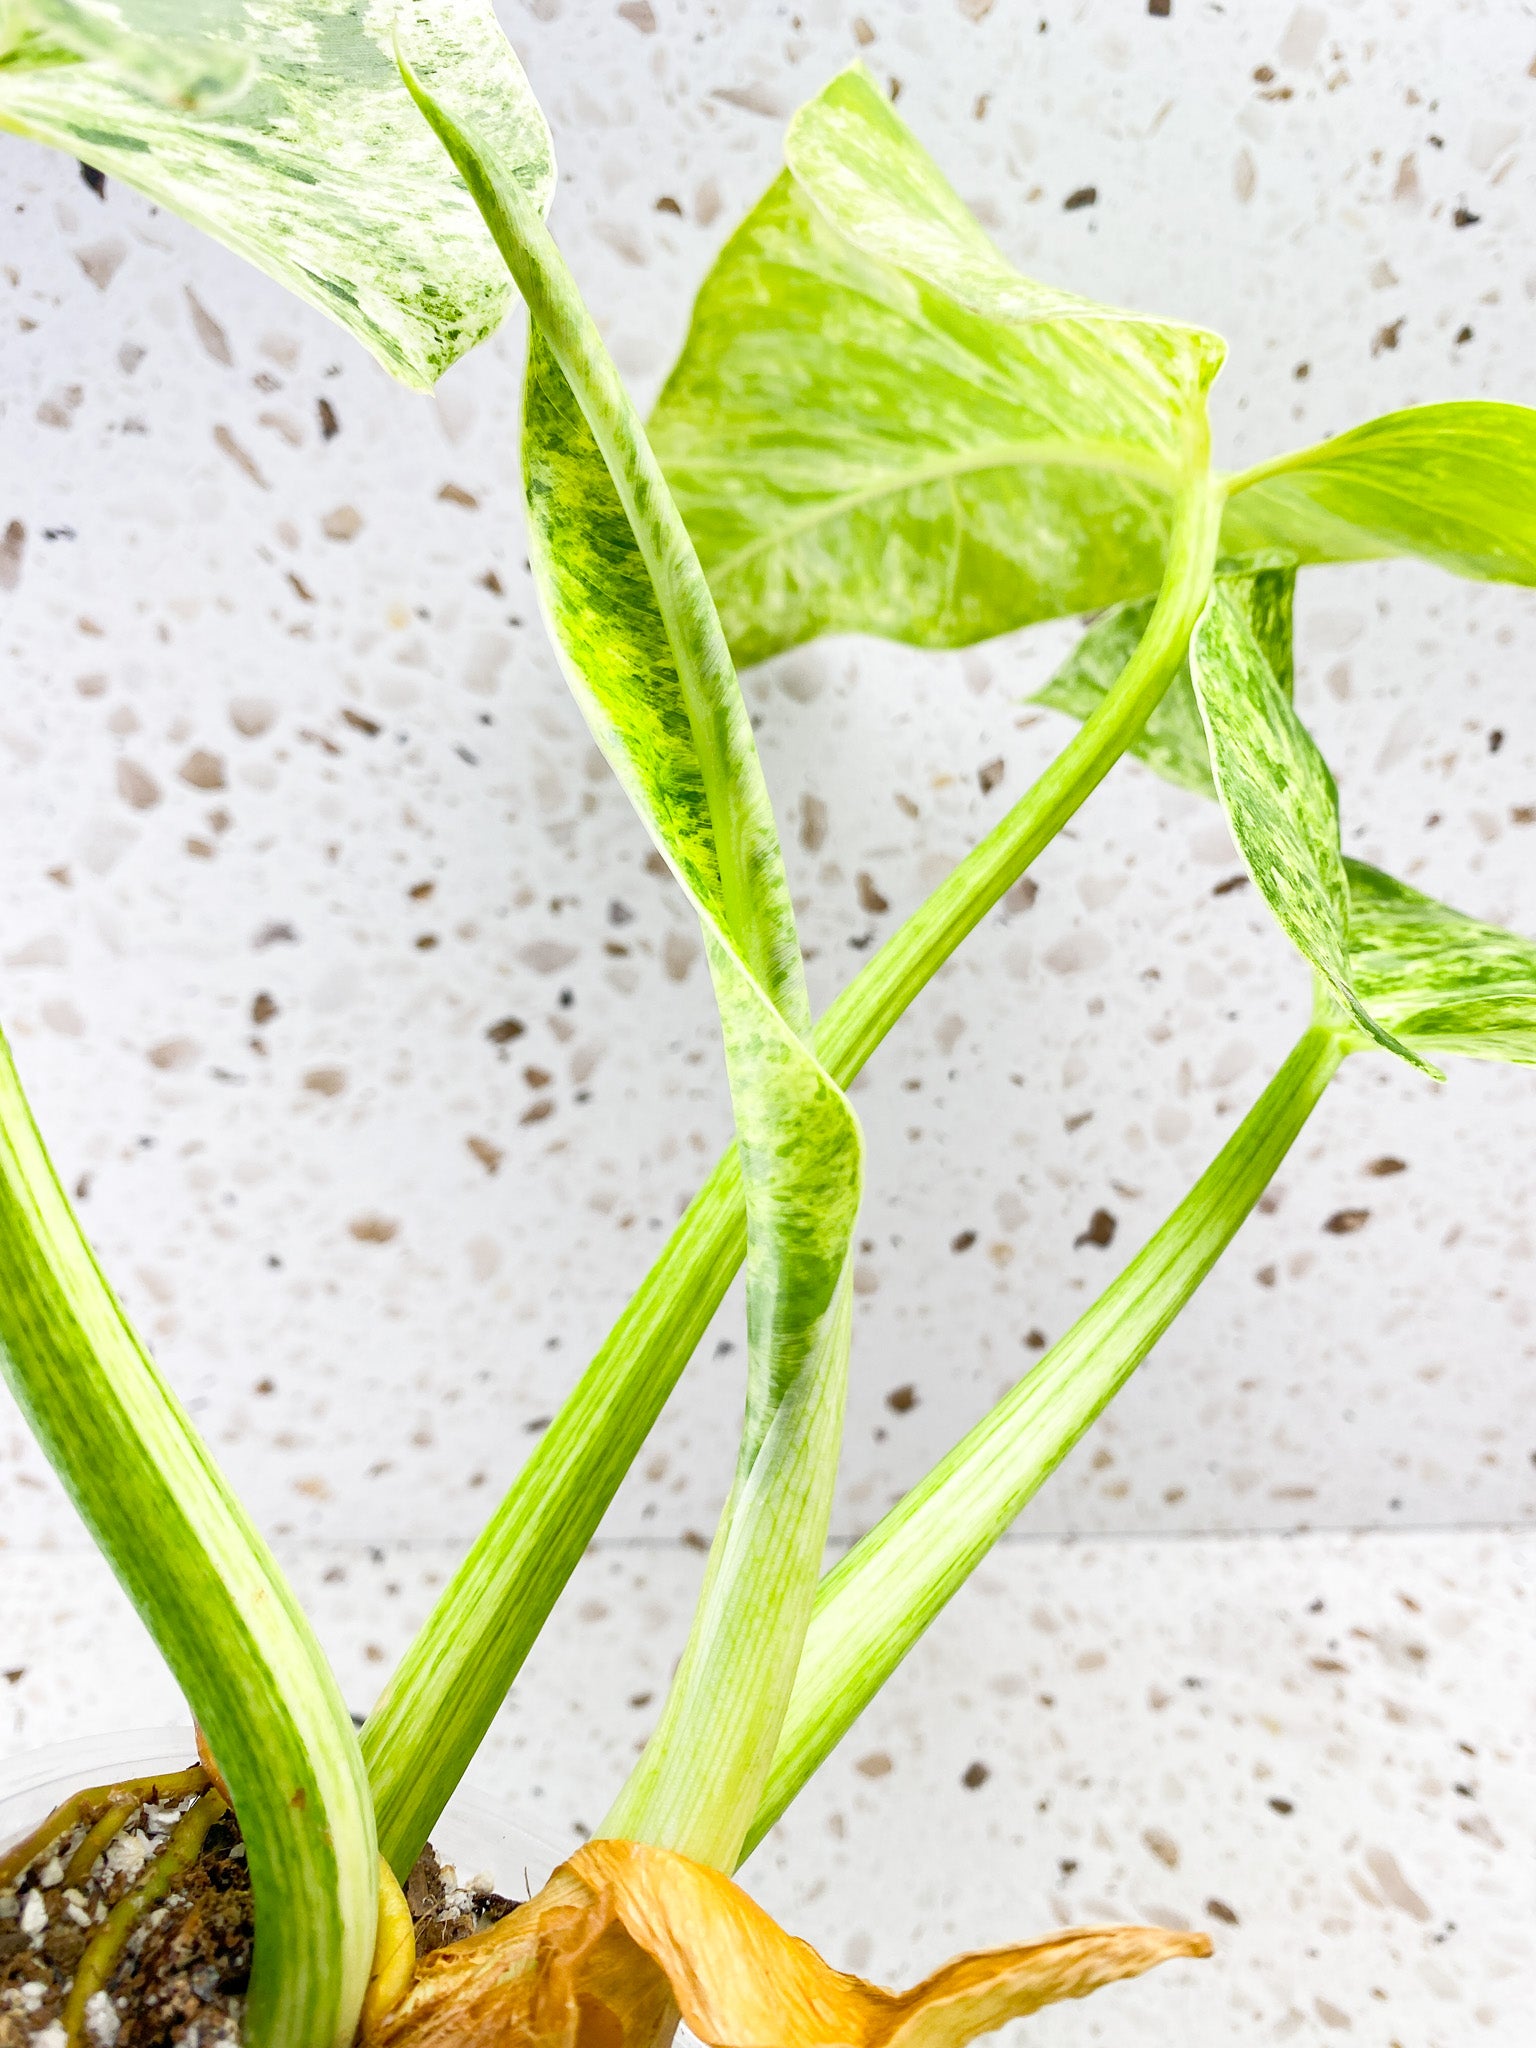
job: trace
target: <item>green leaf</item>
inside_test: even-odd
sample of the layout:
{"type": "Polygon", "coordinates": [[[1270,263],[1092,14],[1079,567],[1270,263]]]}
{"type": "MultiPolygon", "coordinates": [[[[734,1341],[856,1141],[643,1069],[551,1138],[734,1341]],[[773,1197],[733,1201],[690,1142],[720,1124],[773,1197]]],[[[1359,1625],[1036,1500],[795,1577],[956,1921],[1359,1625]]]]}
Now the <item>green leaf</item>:
{"type": "Polygon", "coordinates": [[[1230,479],[1223,541],[1232,553],[1279,547],[1304,564],[1413,554],[1466,577],[1536,585],[1536,409],[1482,400],[1424,405],[1383,416],[1311,448],[1261,464],[1230,479]]]}
{"type": "Polygon", "coordinates": [[[1468,918],[1364,863],[1346,858],[1350,905],[1350,966],[1355,987],[1376,1018],[1400,1038],[1429,1056],[1451,1055],[1536,1065],[1536,942],[1468,918]]]}
{"type": "Polygon", "coordinates": [[[786,143],[787,168],[729,242],[701,291],[685,347],[651,418],[652,437],[709,577],[734,652],[746,663],[829,630],[864,630],[925,646],[958,646],[1037,620],[1156,591],[1161,579],[1175,491],[1196,460],[1191,447],[1223,345],[1208,332],[1113,310],[1022,278],[998,253],[860,66],[852,68],[795,116],[786,143]]]}
{"type": "Polygon", "coordinates": [[[1349,895],[1340,843],[1337,792],[1332,775],[1275,674],[1261,632],[1273,639],[1275,606],[1260,595],[1260,579],[1219,579],[1190,643],[1190,668],[1220,803],[1244,863],[1280,926],[1364,1030],[1386,1048],[1438,1077],[1438,1072],[1367,1011],[1352,981],[1349,954],[1349,895]]]}
{"type": "Polygon", "coordinates": [[[372,1812],[357,1743],[335,1680],[282,1574],[112,1295],[48,1160],[7,1048],[0,1039],[0,1367],[27,1420],[172,1670],[230,1785],[245,1837],[257,1914],[256,1950],[245,2027],[250,2048],[350,2048],[372,1959],[379,1875],[372,1812]]]}
{"type": "Polygon", "coordinates": [[[491,150],[412,76],[410,86],[468,184],[531,311],[523,447],[531,562],[557,653],[589,726],[699,916],[719,1007],[747,1209],[748,1404],[737,1472],[687,1649],[660,1721],[606,1828],[727,1866],[735,1856],[767,1772],[807,1623],[828,1522],[846,1374],[851,1305],[851,1239],[862,1179],[860,1131],[845,1096],[811,1049],[803,970],[776,830],[748,717],[701,568],[635,412],[541,217],[491,150]]]}
{"type": "MultiPolygon", "coordinates": [[[[1092,623],[1071,654],[1042,689],[1028,699],[1085,721],[1100,705],[1139,643],[1153,611],[1153,600],[1138,600],[1114,607],[1092,623]]],[[[1206,738],[1186,659],[1129,751],[1166,780],[1209,798],[1216,795],[1206,738]]],[[[1279,566],[1242,572],[1250,621],[1276,680],[1287,697],[1293,695],[1292,620],[1294,569],[1279,566]]]]}
{"type": "Polygon", "coordinates": [[[499,324],[513,294],[477,211],[411,102],[392,58],[392,28],[397,12],[410,21],[421,72],[471,110],[501,160],[544,207],[554,188],[552,152],[543,118],[485,0],[236,0],[11,0],[0,12],[0,126],[63,149],[190,219],[346,327],[404,382],[423,389],[499,324]]]}
{"type": "Polygon", "coordinates": [[[1027,1375],[823,1579],[769,1783],[748,1836],[748,1848],[761,1838],[843,1736],[936,1616],[1155,1345],[1210,1271],[1285,1157],[1348,1049],[1344,1038],[1329,1024],[1313,1024],[1196,1185],[1107,1289],[1027,1375]]]}

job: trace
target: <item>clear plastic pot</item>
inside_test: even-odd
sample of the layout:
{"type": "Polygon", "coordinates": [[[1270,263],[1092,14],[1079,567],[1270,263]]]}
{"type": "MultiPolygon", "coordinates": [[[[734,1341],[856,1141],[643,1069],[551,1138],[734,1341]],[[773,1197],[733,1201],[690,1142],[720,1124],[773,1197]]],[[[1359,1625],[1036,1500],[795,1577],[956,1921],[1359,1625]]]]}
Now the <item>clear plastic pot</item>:
{"type": "MultiPolygon", "coordinates": [[[[30,1831],[61,1801],[83,1788],[187,1767],[196,1758],[193,1730],[187,1723],[74,1739],[0,1763],[0,1852],[30,1831]]],[[[561,1850],[534,1831],[482,1804],[474,1795],[458,1794],[451,1799],[431,1837],[439,1856],[466,1880],[485,1873],[504,1896],[521,1899],[536,1891],[570,1849],[561,1850]]]]}

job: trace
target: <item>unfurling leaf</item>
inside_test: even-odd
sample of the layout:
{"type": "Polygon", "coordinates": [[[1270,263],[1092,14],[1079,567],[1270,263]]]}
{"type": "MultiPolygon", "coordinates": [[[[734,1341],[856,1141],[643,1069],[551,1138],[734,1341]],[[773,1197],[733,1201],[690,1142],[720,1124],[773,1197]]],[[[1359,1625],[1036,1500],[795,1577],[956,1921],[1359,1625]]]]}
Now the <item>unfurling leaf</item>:
{"type": "MultiPolygon", "coordinates": [[[[741,1451],[689,1641],[658,1723],[605,1831],[660,1843],[732,1867],[767,1773],[807,1626],[830,1513],[851,1330],[851,1240],[863,1170],[859,1125],[841,1089],[813,1050],[804,972],[777,832],[747,710],[701,566],[634,408],[541,216],[507,164],[416,74],[410,49],[401,57],[408,86],[478,203],[531,314],[523,441],[530,561],[555,648],[584,718],[699,916],[719,1008],[747,1210],[748,1393],[741,1451]]],[[[395,1749],[394,1793],[415,1807],[415,1821],[385,1831],[396,1869],[447,1773],[462,1767],[457,1715],[453,1748],[428,1760],[416,1747],[414,1792],[395,1749]]]]}
{"type": "Polygon", "coordinates": [[[1368,1011],[1353,985],[1349,953],[1349,894],[1340,844],[1337,791],[1330,771],[1275,674],[1255,620],[1255,584],[1247,579],[1225,579],[1216,585],[1191,641],[1190,670],[1205,730],[1217,792],[1237,849],[1279,924],[1367,1034],[1414,1065],[1440,1075],[1368,1011]]]}
{"type": "Polygon", "coordinates": [[[1486,401],[1460,401],[1418,407],[1382,416],[1316,446],[1259,465],[1233,479],[1223,530],[1225,546],[1235,554],[1279,547],[1304,564],[1413,554],[1466,577],[1528,585],[1536,583],[1536,409],[1486,401]]]}
{"type": "Polygon", "coordinates": [[[807,1944],[786,1934],[746,1893],[719,1872],[669,1852],[624,1840],[592,1841],[556,1871],[538,1896],[487,1932],[423,1958],[410,1993],[365,2042],[367,2048],[562,2048],[572,2042],[601,2042],[605,2048],[648,2048],[672,2007],[709,2048],[952,2048],[1052,2003],[1080,1997],[1173,1958],[1207,1956],[1211,1945],[1205,1934],[1132,1926],[1069,1929],[1024,1945],[961,1956],[902,1994],[831,1969],[807,1944]]]}
{"type": "Polygon", "coordinates": [[[698,1621],[665,1714],[625,1795],[628,1830],[653,1829],[669,1801],[689,1847],[732,1862],[769,1764],[808,1614],[830,1506],[850,1331],[850,1243],[861,1190],[860,1131],[845,1097],[800,1034],[805,1027],[798,950],[773,825],[744,712],[727,741],[738,789],[729,809],[712,810],[706,771],[688,716],[677,654],[631,525],[570,386],[540,333],[531,336],[525,404],[525,465],[531,555],[543,605],[569,681],[592,731],[700,915],[719,1007],[746,1194],[749,1363],[746,1425],[735,1488],[720,1530],[706,1594],[711,1619],[698,1621]],[[761,937],[754,952],[778,971],[753,973],[744,930],[733,928],[722,875],[727,834],[746,848],[761,937]],[[697,1666],[699,1658],[755,1668],[756,1677],[729,1712],[707,1704],[697,1666]],[[796,1508],[770,1514],[764,1489],[789,1487],[796,1508]],[[786,1639],[776,1621],[786,1600],[795,1614],[786,1639]],[[733,1773],[716,1754],[742,1750],[733,1773]],[[682,1699],[691,1727],[676,1727],[682,1699]]]}
{"type": "Polygon", "coordinates": [[[652,438],[701,556],[737,659],[748,663],[826,631],[863,630],[926,646],[959,646],[1037,620],[1156,591],[1162,576],[1173,497],[1190,464],[1189,432],[1224,350],[1209,332],[1113,310],[1025,279],[1004,260],[862,68],[854,66],[795,116],[786,141],[787,168],[727,245],[699,296],[687,343],[651,418],[652,438]]]}
{"type": "Polygon", "coordinates": [[[468,107],[523,185],[546,207],[555,182],[551,146],[541,112],[485,0],[200,0],[12,0],[0,10],[0,126],[62,149],[191,220],[347,327],[401,380],[423,389],[499,324],[513,293],[481,218],[402,84],[391,50],[394,21],[410,22],[414,57],[427,79],[468,107]]]}
{"type": "Polygon", "coordinates": [[[1450,1055],[1536,1065],[1536,941],[1470,919],[1364,863],[1345,859],[1350,899],[1350,966],[1355,988],[1374,1016],[1401,1039],[1432,1056],[1450,1055]]]}
{"type": "MultiPolygon", "coordinates": [[[[1080,721],[1088,719],[1115,683],[1146,628],[1155,600],[1141,599],[1116,606],[1094,621],[1062,666],[1029,701],[1066,712],[1080,721]]],[[[1203,796],[1216,797],[1208,746],[1186,659],[1130,751],[1166,780],[1203,796]]],[[[1294,570],[1286,565],[1242,571],[1242,579],[1248,586],[1243,595],[1251,626],[1286,697],[1293,693],[1292,624],[1294,570]]]]}

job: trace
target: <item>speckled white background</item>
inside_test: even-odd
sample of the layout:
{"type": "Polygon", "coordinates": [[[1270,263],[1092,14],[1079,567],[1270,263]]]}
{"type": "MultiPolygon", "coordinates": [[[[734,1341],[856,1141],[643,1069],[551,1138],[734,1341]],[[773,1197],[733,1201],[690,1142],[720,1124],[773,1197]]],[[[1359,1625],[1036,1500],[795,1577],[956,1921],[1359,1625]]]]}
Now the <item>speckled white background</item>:
{"type": "MultiPolygon", "coordinates": [[[[689,922],[563,694],[527,589],[514,468],[519,322],[422,400],[395,388],[347,339],[220,250],[115,184],[99,201],[69,162],[0,143],[0,522],[26,531],[0,558],[0,1008],[51,1143],[110,1271],[256,1513],[313,1592],[361,1704],[446,1563],[507,1480],[725,1138],[727,1122],[707,983],[689,922]],[[414,1597],[324,1575],[374,1548],[414,1597]],[[510,1015],[527,1029],[499,1050],[485,1032],[510,1015]]],[[[1165,1728],[1141,1709],[1186,1640],[1253,1674],[1252,1727],[1288,1674],[1319,1557],[1344,1574],[1352,1613],[1391,1614],[1406,1558],[1469,1623],[1447,1664],[1467,1741],[1508,1748],[1493,1831],[1530,1845],[1529,1779],[1514,1768],[1534,1674],[1509,1675],[1520,1547],[1415,1529],[1522,1524],[1536,1514],[1530,1314],[1536,1093],[1527,1075],[1459,1064],[1447,1090],[1361,1059],[1334,1086],[1280,1182],[1190,1314],[1025,1518],[1027,1532],[1136,1539],[1076,1549],[1016,1543],[940,1628],[878,1719],[903,1768],[866,1784],[844,1756],[788,1839],[798,1923],[891,1974],[1015,1923],[1013,1877],[974,1887],[967,1858],[1023,1843],[1034,1920],[1063,1843],[1023,1820],[1056,1742],[1081,1770],[1072,1824],[1091,1834],[1108,1755],[1146,1759],[1112,1800],[1098,1896],[1197,1912],[1210,1891],[1269,1898],[1273,1935],[1226,1960],[1226,2003],[1193,1986],[1124,1993],[1148,2039],[1330,2038],[1319,1997],[1381,2048],[1465,2041],[1486,1959],[1457,1951],[1473,1921],[1531,1997],[1530,1880],[1511,1856],[1440,1825],[1447,1760],[1384,1730],[1376,1704],[1284,1714],[1289,1775],[1335,1835],[1252,1831],[1237,1792],[1259,1753],[1234,1736],[1183,1780],[1196,1824],[1153,1813],[1165,1728]],[[1442,1872],[1456,1939],[1337,1904],[1351,1832],[1442,1872]],[[1127,1679],[1070,1692],[1073,1650],[1026,1624],[1041,1583],[1127,1645],[1127,1679]],[[1233,1869],[1187,1884],[1128,1847],[1142,1826],[1214,1830],[1233,1869]],[[1015,1818],[956,1791],[956,1757],[1016,1749],[1015,1818]],[[1300,1527],[1396,1530],[1377,1539],[1215,1540],[1300,1527]],[[1389,1927],[1468,2001],[1439,2008],[1389,1927]],[[947,1871],[942,1911],[902,1855],[947,1871]],[[1075,1706],[1045,1725],[1029,1702],[1052,1685],[1075,1706]],[[1342,1238],[1323,1223],[1360,1206],[1368,1224],[1342,1238]],[[1343,1976],[1321,1969],[1342,1914],[1343,1976]]],[[[783,116],[860,53],[1012,257],[1045,279],[1217,326],[1233,345],[1216,401],[1219,459],[1237,465],[1415,400],[1532,396],[1534,11],[1528,4],[1174,4],[1158,19],[1138,0],[866,0],[862,6],[529,0],[502,11],[554,127],[563,176],[553,221],[627,376],[654,392],[714,249],[777,168],[783,116]]],[[[1305,1013],[1305,976],[1266,924],[1212,810],[1123,767],[1037,866],[1034,906],[990,919],[879,1054],[857,1096],[870,1150],[853,1389],[836,1530],[855,1535],[1020,1372],[1173,1204],[1283,1054],[1305,1013]],[[1099,1206],[1119,1224],[1109,1249],[1074,1243],[1099,1206]]],[[[1300,698],[1340,778],[1348,846],[1476,914],[1536,931],[1535,600],[1399,565],[1309,573],[1300,600],[1300,698]]],[[[1052,628],[952,657],[826,642],[747,678],[821,1001],[1039,771],[1066,728],[1020,707],[1072,637],[1052,628]]],[[[740,1395],[739,1322],[727,1308],[608,1522],[609,1556],[613,1622],[550,1654],[522,1688],[568,1823],[602,1803],[570,1750],[572,1691],[597,1660],[613,1681],[576,1724],[615,1759],[630,1741],[632,1669],[671,1656],[726,1478],[740,1395]],[[638,1556],[665,1594],[644,1627],[627,1582],[638,1556]]],[[[132,1696],[152,1720],[164,1701],[43,1465],[8,1409],[0,1419],[0,1646],[19,1679],[10,1747],[132,1696]],[[78,1665],[76,1614],[120,1663],[78,1665]]],[[[1108,2005],[1039,2024],[1044,2040],[1111,2039],[1108,2005]]],[[[1478,2039],[1522,2041],[1506,1982],[1478,2039]]],[[[515,1714],[486,1768],[517,1793],[515,1714]]]]}

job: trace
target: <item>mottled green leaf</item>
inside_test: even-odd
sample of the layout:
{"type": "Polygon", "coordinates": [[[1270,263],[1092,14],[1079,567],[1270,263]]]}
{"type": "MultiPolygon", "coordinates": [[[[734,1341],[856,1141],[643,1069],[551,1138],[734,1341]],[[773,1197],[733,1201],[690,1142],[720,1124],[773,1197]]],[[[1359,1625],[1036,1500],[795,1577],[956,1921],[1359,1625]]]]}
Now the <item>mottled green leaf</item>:
{"type": "Polygon", "coordinates": [[[1418,1067],[1428,1065],[1367,1011],[1352,982],[1348,945],[1349,895],[1340,843],[1337,792],[1331,773],[1272,668],[1255,623],[1256,580],[1219,580],[1190,642],[1190,668],[1218,796],[1238,850],[1278,923],[1368,1034],[1418,1067]]]}
{"type": "Polygon", "coordinates": [[[243,2036],[252,2048],[350,2048],[372,1957],[378,1882],[373,1816],[356,1739],[336,1681],[283,1575],[109,1288],[47,1156],[5,1042],[0,1038],[0,1370],[85,1523],[144,1620],[210,1742],[233,1794],[244,1832],[257,1911],[256,1950],[243,2036]]]}
{"type": "Polygon", "coordinates": [[[1463,576],[1529,585],[1536,582],[1536,410],[1511,404],[1465,401],[1422,406],[1385,415],[1308,449],[1258,465],[1231,480],[1223,543],[1235,554],[1258,548],[1282,548],[1302,563],[1414,554],[1463,576]]]}
{"type": "Polygon", "coordinates": [[[787,168],[728,244],[700,293],[686,345],[652,416],[651,435],[704,563],[737,659],[750,662],[826,631],[858,629],[927,646],[959,646],[1026,623],[1156,591],[1161,578],[1174,493],[1191,464],[1192,425],[1223,351],[1213,334],[1108,308],[1029,281],[1008,266],[860,66],[843,73],[794,118],[786,143],[787,168]]]}
{"type": "Polygon", "coordinates": [[[737,1483],[716,1547],[710,1598],[671,1697],[681,1709],[664,1717],[614,1829],[631,1835],[684,1830],[673,1845],[712,1861],[733,1856],[770,1758],[814,1587],[814,1561],[794,1599],[802,1606],[781,1694],[774,1625],[779,1583],[819,1557],[825,1534],[846,1366],[849,1246],[859,1198],[861,1140],[845,1098],[732,943],[719,876],[716,834],[672,649],[626,515],[564,377],[538,334],[532,339],[525,405],[525,463],[532,557],[546,613],[574,690],[597,739],[694,903],[703,926],[722,1024],[747,1201],[748,1413],[737,1483]],[[698,1665],[733,1666],[761,1661],[756,1683],[736,1693],[723,1726],[719,1686],[698,1665]],[[793,1474],[806,1512],[796,1521],[784,1507],[785,1481],[793,1474]],[[696,1804],[712,1809],[697,1822],[679,1817],[696,1804]],[[781,1510],[764,1513],[765,1483],[781,1510]]]}
{"type": "Polygon", "coordinates": [[[1355,988],[1376,1019],[1427,1056],[1453,1055],[1536,1065],[1536,941],[1470,919],[1364,863],[1346,858],[1350,905],[1350,966],[1355,988]]]}
{"type": "Polygon", "coordinates": [[[0,125],[65,150],[190,219],[351,330],[395,375],[422,389],[496,327],[512,297],[507,277],[479,214],[402,85],[392,54],[393,23],[409,23],[421,72],[468,107],[515,176],[546,206],[555,181],[548,130],[487,0],[158,0],[9,0],[0,11],[0,125]]]}
{"type": "Polygon", "coordinates": [[[748,1388],[741,1452],[691,1636],[661,1719],[605,1828],[730,1867],[757,1801],[793,1682],[825,1539],[841,1424],[851,1312],[850,1246],[861,1181],[861,1136],[845,1095],[811,1048],[808,1000],[782,856],[751,727],[704,575],[639,420],[541,216],[484,141],[412,77],[410,86],[478,202],[531,313],[522,441],[531,564],[555,646],[582,714],[699,915],[721,1020],[747,1209],[748,1388]]]}
{"type": "MultiPolygon", "coordinates": [[[[1090,624],[1082,639],[1044,687],[1028,699],[1084,721],[1096,710],[1122,674],[1151,617],[1154,600],[1138,600],[1115,607],[1090,624]]],[[[1210,798],[1216,795],[1206,738],[1186,659],[1129,751],[1168,781],[1210,798]]],[[[1288,698],[1293,693],[1292,620],[1294,569],[1276,567],[1242,572],[1248,587],[1243,598],[1252,627],[1280,687],[1288,698]]]]}
{"type": "MultiPolygon", "coordinates": [[[[1227,655],[1218,674],[1216,646],[1202,621],[1206,697],[1225,733],[1237,726],[1238,742],[1228,746],[1228,772],[1245,835],[1266,845],[1287,873],[1271,873],[1265,896],[1301,949],[1339,987],[1341,910],[1349,985],[1379,1029],[1430,1059],[1446,1053],[1524,1063],[1536,1060],[1536,943],[1467,918],[1365,864],[1343,856],[1336,870],[1337,811],[1332,779],[1294,710],[1284,713],[1294,691],[1290,608],[1295,573],[1274,567],[1251,575],[1219,574],[1214,585],[1226,608],[1223,642],[1252,640],[1241,660],[1227,655]],[[1261,762],[1253,761],[1250,722],[1265,723],[1261,762]]],[[[1139,638],[1150,608],[1138,602],[1116,608],[1094,622],[1052,680],[1030,699],[1082,719],[1091,714],[1139,638]]],[[[1187,661],[1133,751],[1167,780],[1212,798],[1218,797],[1205,725],[1187,661]]],[[[1369,1043],[1386,1042],[1367,1027],[1369,1043]]]]}

